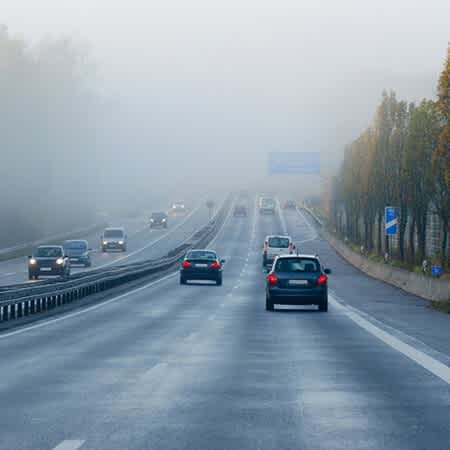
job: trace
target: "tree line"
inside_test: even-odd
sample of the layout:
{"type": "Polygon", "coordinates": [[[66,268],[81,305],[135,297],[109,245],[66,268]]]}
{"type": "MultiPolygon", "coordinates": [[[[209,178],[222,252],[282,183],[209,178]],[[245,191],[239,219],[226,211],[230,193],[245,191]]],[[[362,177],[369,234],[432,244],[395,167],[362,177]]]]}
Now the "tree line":
{"type": "Polygon", "coordinates": [[[428,215],[434,214],[438,215],[441,228],[440,258],[443,265],[448,265],[448,237],[450,208],[450,46],[448,46],[446,61],[438,83],[437,96],[435,100],[424,99],[418,104],[397,99],[395,92],[384,92],[372,122],[345,150],[344,159],[339,172],[333,181],[331,205],[331,218],[336,228],[351,240],[364,246],[366,250],[381,255],[385,252],[393,253],[389,241],[384,234],[384,211],[386,206],[396,206],[398,213],[398,256],[403,262],[420,263],[426,256],[426,232],[428,215]]]}

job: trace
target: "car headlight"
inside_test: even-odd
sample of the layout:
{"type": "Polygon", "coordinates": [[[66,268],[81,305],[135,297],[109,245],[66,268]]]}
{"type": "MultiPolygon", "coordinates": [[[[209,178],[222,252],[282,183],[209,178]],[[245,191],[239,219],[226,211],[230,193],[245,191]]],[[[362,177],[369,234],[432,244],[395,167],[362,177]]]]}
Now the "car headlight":
{"type": "Polygon", "coordinates": [[[59,258],[56,260],[56,264],[61,265],[64,263],[64,259],[63,258],[59,258]]]}
{"type": "Polygon", "coordinates": [[[118,241],[119,246],[120,245],[123,245],[125,243],[123,242],[125,241],[122,240],[118,241]]]}
{"type": "Polygon", "coordinates": [[[153,223],[154,221],[154,219],[150,219],[150,222],[153,223]]]}
{"type": "Polygon", "coordinates": [[[166,222],[166,221],[165,217],[163,220],[162,218],[162,222],[166,222]]]}
{"type": "Polygon", "coordinates": [[[104,240],[103,241],[103,245],[107,245],[108,243],[108,241],[104,240]]]}
{"type": "Polygon", "coordinates": [[[29,260],[29,264],[33,265],[37,264],[37,260],[34,258],[30,258],[29,260]]]}

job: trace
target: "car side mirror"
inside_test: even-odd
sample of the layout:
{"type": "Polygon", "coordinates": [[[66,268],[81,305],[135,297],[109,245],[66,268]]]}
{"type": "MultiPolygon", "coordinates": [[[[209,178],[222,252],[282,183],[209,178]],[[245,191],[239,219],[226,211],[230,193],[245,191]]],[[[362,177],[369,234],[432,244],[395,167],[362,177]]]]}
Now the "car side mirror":
{"type": "Polygon", "coordinates": [[[102,235],[100,235],[100,240],[103,240],[104,238],[104,236],[102,235]]]}
{"type": "Polygon", "coordinates": [[[267,265],[264,269],[264,271],[267,275],[271,270],[272,269],[268,266],[267,265]]]}
{"type": "Polygon", "coordinates": [[[221,259],[220,262],[222,264],[223,264],[227,261],[225,259],[221,259]]]}
{"type": "Polygon", "coordinates": [[[88,251],[92,251],[92,248],[88,248],[88,251]]]}
{"type": "Polygon", "coordinates": [[[295,250],[296,248],[296,246],[294,244],[292,248],[295,250]]]}
{"type": "Polygon", "coordinates": [[[32,255],[28,255],[28,258],[31,259],[32,257],[32,255]]]}
{"type": "Polygon", "coordinates": [[[327,268],[325,268],[324,271],[325,274],[331,274],[332,273],[331,269],[327,268]]]}

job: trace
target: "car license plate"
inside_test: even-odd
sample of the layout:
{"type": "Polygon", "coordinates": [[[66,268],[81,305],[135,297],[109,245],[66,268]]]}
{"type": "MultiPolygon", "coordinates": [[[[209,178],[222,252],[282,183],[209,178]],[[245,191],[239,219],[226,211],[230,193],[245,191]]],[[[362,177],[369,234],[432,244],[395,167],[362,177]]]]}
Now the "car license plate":
{"type": "Polygon", "coordinates": [[[196,264],[195,267],[204,268],[208,267],[208,264],[196,264]]]}
{"type": "Polygon", "coordinates": [[[53,269],[49,267],[43,267],[39,269],[41,270],[39,271],[50,271],[53,269]]]}
{"type": "Polygon", "coordinates": [[[306,280],[289,280],[289,284],[292,285],[307,285],[308,283],[308,281],[306,280]]]}

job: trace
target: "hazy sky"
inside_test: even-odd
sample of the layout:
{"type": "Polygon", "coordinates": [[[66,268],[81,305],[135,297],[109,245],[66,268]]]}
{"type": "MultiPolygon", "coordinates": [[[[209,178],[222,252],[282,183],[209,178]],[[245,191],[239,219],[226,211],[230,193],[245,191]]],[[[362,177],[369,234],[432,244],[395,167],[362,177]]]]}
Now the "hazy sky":
{"type": "Polygon", "coordinates": [[[139,143],[148,142],[155,150],[172,154],[182,152],[202,158],[211,153],[226,167],[240,166],[253,167],[255,155],[272,150],[319,150],[332,159],[370,120],[383,88],[394,88],[402,99],[414,100],[433,95],[439,72],[442,68],[450,35],[450,0],[314,0],[258,0],[163,0],[1,0],[0,21],[7,25],[11,33],[36,40],[46,34],[68,34],[89,43],[97,68],[97,83],[125,105],[142,136],[139,143]]]}

